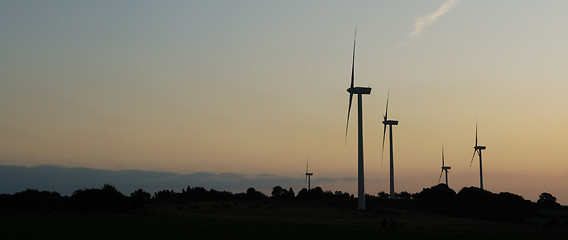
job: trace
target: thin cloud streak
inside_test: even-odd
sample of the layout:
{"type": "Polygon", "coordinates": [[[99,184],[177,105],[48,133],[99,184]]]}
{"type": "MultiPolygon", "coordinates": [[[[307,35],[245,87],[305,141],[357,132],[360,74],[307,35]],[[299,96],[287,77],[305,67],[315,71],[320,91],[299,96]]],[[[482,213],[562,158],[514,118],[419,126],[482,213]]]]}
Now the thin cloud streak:
{"type": "Polygon", "coordinates": [[[454,9],[461,0],[450,0],[446,2],[439,8],[439,9],[434,12],[427,15],[421,17],[417,17],[415,20],[414,29],[409,35],[409,37],[416,37],[420,36],[423,31],[426,27],[430,25],[438,19],[438,18],[454,9]]]}

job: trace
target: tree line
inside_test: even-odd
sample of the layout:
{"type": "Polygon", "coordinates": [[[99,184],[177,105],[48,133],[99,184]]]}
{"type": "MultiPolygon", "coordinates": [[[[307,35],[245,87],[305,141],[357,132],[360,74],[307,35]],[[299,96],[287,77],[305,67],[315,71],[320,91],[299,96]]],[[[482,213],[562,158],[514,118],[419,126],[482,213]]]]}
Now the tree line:
{"type": "MultiPolygon", "coordinates": [[[[242,193],[235,193],[200,187],[188,187],[179,192],[168,190],[162,190],[151,194],[140,188],[129,195],[124,195],[111,185],[106,184],[99,188],[90,188],[75,190],[71,196],[63,196],[56,192],[41,191],[30,189],[12,194],[0,194],[0,207],[47,207],[59,209],[68,209],[92,212],[126,212],[140,208],[146,205],[169,204],[182,204],[193,201],[270,201],[276,203],[299,202],[307,202],[320,204],[339,203],[351,204],[355,199],[354,195],[340,191],[323,191],[321,187],[310,189],[303,188],[296,194],[292,188],[287,189],[280,186],[275,186],[269,196],[251,187],[242,193]]],[[[406,192],[396,193],[397,199],[389,199],[389,194],[380,191],[377,195],[367,195],[366,198],[370,206],[374,205],[390,207],[419,207],[447,213],[467,216],[520,217],[535,214],[536,209],[558,209],[563,208],[551,193],[541,193],[537,202],[533,202],[513,193],[503,192],[497,194],[475,187],[466,187],[456,192],[443,183],[429,188],[425,188],[420,192],[412,194],[406,192]]]]}

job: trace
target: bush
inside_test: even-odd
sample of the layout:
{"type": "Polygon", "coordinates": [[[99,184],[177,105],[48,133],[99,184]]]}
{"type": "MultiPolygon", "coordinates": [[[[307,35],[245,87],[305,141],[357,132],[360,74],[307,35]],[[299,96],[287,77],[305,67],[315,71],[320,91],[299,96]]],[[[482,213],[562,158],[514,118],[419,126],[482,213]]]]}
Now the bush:
{"type": "Polygon", "coordinates": [[[116,190],[114,186],[106,184],[100,189],[84,189],[75,191],[71,197],[73,204],[81,210],[85,211],[94,212],[121,212],[129,210],[130,206],[126,198],[123,194],[116,190]]]}

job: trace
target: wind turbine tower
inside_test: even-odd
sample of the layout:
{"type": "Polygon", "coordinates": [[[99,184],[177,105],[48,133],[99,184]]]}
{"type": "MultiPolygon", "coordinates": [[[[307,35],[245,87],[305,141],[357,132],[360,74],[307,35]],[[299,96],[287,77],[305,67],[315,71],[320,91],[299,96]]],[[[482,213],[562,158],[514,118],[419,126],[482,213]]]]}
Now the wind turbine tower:
{"type": "Polygon", "coordinates": [[[356,29],[355,32],[354,37],[353,52],[352,67],[351,82],[350,86],[347,90],[349,93],[349,103],[345,136],[345,139],[347,139],[347,135],[349,123],[350,111],[352,103],[353,95],[357,93],[358,101],[358,209],[365,210],[365,201],[364,178],[364,171],[363,148],[363,123],[362,100],[362,95],[367,95],[371,93],[371,87],[354,87],[354,63],[355,57],[356,29]]]}
{"type": "Polygon", "coordinates": [[[440,183],[441,178],[443,173],[445,172],[445,183],[449,188],[448,181],[448,170],[452,168],[449,166],[445,166],[444,155],[444,150],[442,146],[442,165],[441,169],[442,169],[439,179],[438,183],[440,183]]]}
{"type": "Polygon", "coordinates": [[[308,156],[306,168],[306,170],[305,174],[306,178],[305,180],[308,186],[308,190],[312,189],[311,188],[311,176],[314,174],[308,171],[309,160],[309,156],[308,156]]]}
{"type": "Polygon", "coordinates": [[[479,157],[480,176],[480,188],[483,189],[483,183],[482,164],[482,150],[486,150],[486,146],[480,146],[478,145],[477,128],[477,122],[476,124],[476,138],[475,142],[474,151],[471,162],[470,163],[470,167],[473,162],[476,152],[478,153],[479,157]]]}
{"type": "Polygon", "coordinates": [[[388,124],[389,128],[389,132],[390,152],[390,198],[393,199],[395,198],[394,181],[394,171],[393,150],[393,141],[392,126],[394,125],[398,125],[398,121],[396,120],[388,120],[388,105],[390,93],[390,90],[387,96],[386,109],[383,122],[382,122],[384,126],[383,138],[382,147],[382,152],[384,152],[384,143],[386,134],[387,126],[388,124]]]}

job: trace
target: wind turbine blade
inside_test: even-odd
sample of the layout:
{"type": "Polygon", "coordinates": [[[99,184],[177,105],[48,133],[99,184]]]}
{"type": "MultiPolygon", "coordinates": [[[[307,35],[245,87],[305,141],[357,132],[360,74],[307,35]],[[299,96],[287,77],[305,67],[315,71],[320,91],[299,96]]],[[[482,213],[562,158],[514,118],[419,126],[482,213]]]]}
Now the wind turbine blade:
{"type": "Polygon", "coordinates": [[[384,129],[382,143],[382,149],[381,164],[382,166],[384,155],[384,150],[385,142],[386,130],[387,126],[388,125],[384,124],[384,129]]]}
{"type": "Polygon", "coordinates": [[[471,168],[475,155],[478,150],[476,149],[475,148],[470,164],[470,168],[471,168]]]}
{"type": "MultiPolygon", "coordinates": [[[[387,125],[383,123],[384,125],[383,133],[382,144],[382,151],[381,164],[382,164],[384,156],[384,147],[387,125]]],[[[387,121],[388,117],[388,106],[390,94],[390,90],[389,88],[387,95],[386,108],[384,116],[384,121],[387,121]]]]}
{"type": "Polygon", "coordinates": [[[308,176],[307,174],[305,177],[305,186],[307,186],[307,182],[308,176]]]}
{"type": "Polygon", "coordinates": [[[348,112],[347,119],[345,134],[345,143],[346,145],[348,130],[350,114],[350,110],[352,105],[353,93],[350,93],[349,100],[348,112]]]}
{"type": "Polygon", "coordinates": [[[478,137],[477,130],[478,126],[477,125],[477,120],[476,123],[476,135],[475,146],[478,146],[478,137]]]}
{"type": "Polygon", "coordinates": [[[444,149],[442,145],[442,166],[445,166],[444,153],[444,149]]]}
{"type": "Polygon", "coordinates": [[[439,178],[438,185],[440,183],[442,175],[443,175],[443,171],[445,170],[441,170],[441,172],[439,178]]]}
{"type": "Polygon", "coordinates": [[[385,122],[388,118],[388,110],[390,94],[390,90],[389,88],[387,95],[386,108],[384,118],[385,122]]]}
{"type": "Polygon", "coordinates": [[[306,168],[306,175],[308,172],[309,158],[309,154],[308,154],[306,168]]]}
{"type": "MultiPolygon", "coordinates": [[[[356,37],[356,29],[355,27],[354,40],[353,48],[352,61],[352,72],[351,76],[350,89],[353,89],[354,87],[354,71],[355,57],[356,37]]],[[[345,143],[346,145],[348,131],[348,127],[350,115],[350,111],[352,104],[353,94],[354,93],[350,92],[349,100],[349,104],[348,111],[346,127],[345,138],[345,143]]]]}
{"type": "Polygon", "coordinates": [[[352,62],[352,70],[351,79],[351,83],[350,87],[353,88],[354,88],[354,71],[355,55],[356,39],[356,30],[355,28],[354,41],[353,47],[352,62]]]}

